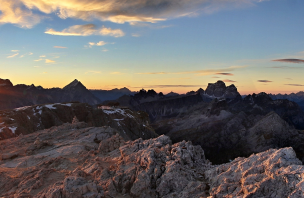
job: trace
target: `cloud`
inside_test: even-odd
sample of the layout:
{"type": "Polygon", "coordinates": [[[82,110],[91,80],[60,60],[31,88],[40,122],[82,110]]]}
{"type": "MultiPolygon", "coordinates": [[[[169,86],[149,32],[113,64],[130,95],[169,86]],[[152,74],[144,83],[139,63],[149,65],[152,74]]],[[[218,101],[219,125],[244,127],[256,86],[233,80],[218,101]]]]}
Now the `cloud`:
{"type": "Polygon", "coordinates": [[[128,22],[130,23],[141,22],[155,23],[169,19],[190,16],[195,16],[201,13],[211,13],[226,9],[252,6],[261,1],[262,0],[181,0],[177,1],[171,0],[159,0],[155,1],[147,0],[126,0],[124,1],[118,0],[50,0],[0,0],[0,23],[10,23],[18,25],[25,28],[30,28],[41,21],[42,19],[51,17],[55,14],[62,19],[72,18],[87,21],[96,19],[102,21],[110,21],[116,23],[123,23],[128,22]]]}
{"type": "Polygon", "coordinates": [[[300,84],[285,84],[283,85],[294,86],[304,86],[304,85],[300,84]]]}
{"type": "Polygon", "coordinates": [[[280,69],[303,69],[301,67],[297,67],[287,66],[274,66],[269,68],[280,69]]]}
{"type": "Polygon", "coordinates": [[[41,57],[46,57],[46,55],[40,55],[42,56],[38,56],[41,57]]]}
{"type": "Polygon", "coordinates": [[[9,56],[6,58],[12,58],[18,55],[19,55],[19,53],[15,53],[15,54],[9,56]]]}
{"type": "Polygon", "coordinates": [[[44,17],[33,13],[30,8],[28,9],[24,2],[21,0],[0,0],[0,25],[3,24],[9,23],[18,25],[19,27],[26,28],[31,28],[35,25],[39,23],[44,17]]]}
{"type": "Polygon", "coordinates": [[[90,45],[88,46],[102,46],[107,44],[109,44],[103,41],[100,41],[96,43],[92,42],[87,43],[90,45]]]}
{"type": "Polygon", "coordinates": [[[108,52],[110,50],[106,49],[101,50],[104,52],[108,52]]]}
{"type": "Polygon", "coordinates": [[[288,80],[294,80],[291,78],[284,78],[288,80]]]}
{"type": "Polygon", "coordinates": [[[58,46],[54,46],[53,48],[66,49],[68,47],[58,46]]]}
{"type": "Polygon", "coordinates": [[[238,81],[228,80],[230,79],[226,79],[222,81],[227,82],[236,82],[238,81]]]}
{"type": "Polygon", "coordinates": [[[214,76],[211,78],[219,78],[221,77],[214,76]]]}
{"type": "Polygon", "coordinates": [[[140,37],[142,35],[135,33],[133,33],[132,36],[135,37],[140,37]]]}
{"type": "Polygon", "coordinates": [[[278,59],[274,60],[271,61],[275,61],[282,62],[293,63],[304,63],[304,60],[300,59],[278,59]]]}
{"type": "Polygon", "coordinates": [[[120,72],[111,72],[111,74],[116,75],[120,75],[124,73],[120,72]]]}
{"type": "Polygon", "coordinates": [[[232,73],[228,73],[228,72],[235,71],[237,69],[245,68],[247,66],[232,66],[230,67],[221,69],[217,69],[199,70],[192,71],[174,72],[152,72],[136,73],[137,74],[154,74],[152,75],[159,74],[194,74],[199,76],[212,75],[229,75],[229,76],[233,75],[232,73]]]}
{"type": "Polygon", "coordinates": [[[265,80],[258,80],[258,82],[269,83],[273,81],[265,80]]]}
{"type": "Polygon", "coordinates": [[[153,75],[158,74],[156,75],[161,74],[170,74],[167,72],[147,72],[143,73],[135,73],[138,74],[151,74],[153,75]]]}
{"type": "Polygon", "coordinates": [[[215,75],[224,75],[233,76],[233,74],[231,73],[215,73],[215,75]]]}
{"type": "Polygon", "coordinates": [[[11,52],[19,52],[19,50],[11,50],[11,52]]]}
{"type": "Polygon", "coordinates": [[[101,28],[97,28],[94,24],[87,24],[85,25],[75,25],[65,29],[61,31],[57,31],[51,28],[46,30],[45,33],[48,34],[60,36],[84,36],[99,35],[106,36],[121,37],[125,35],[125,34],[122,30],[118,29],[113,29],[102,26],[101,28]]]}
{"type": "Polygon", "coordinates": [[[41,59],[33,60],[37,62],[40,61],[45,60],[43,59],[39,58],[41,59]]]}
{"type": "Polygon", "coordinates": [[[94,74],[100,74],[102,72],[100,71],[88,71],[84,73],[87,74],[91,74],[89,73],[94,74]]]}
{"type": "Polygon", "coordinates": [[[31,53],[30,51],[29,55],[33,55],[32,51],[31,53]]]}
{"type": "Polygon", "coordinates": [[[45,63],[54,63],[57,62],[49,59],[45,59],[45,63]]]}

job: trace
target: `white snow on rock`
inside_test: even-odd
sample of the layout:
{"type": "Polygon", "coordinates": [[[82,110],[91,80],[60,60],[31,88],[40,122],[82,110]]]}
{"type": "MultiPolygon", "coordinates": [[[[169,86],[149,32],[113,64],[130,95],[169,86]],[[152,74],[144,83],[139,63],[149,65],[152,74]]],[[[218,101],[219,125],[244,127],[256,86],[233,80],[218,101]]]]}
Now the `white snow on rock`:
{"type": "Polygon", "coordinates": [[[18,127],[7,127],[13,132],[11,133],[15,134],[15,132],[17,128],[18,127]]]}
{"type": "Polygon", "coordinates": [[[31,107],[32,106],[25,106],[23,107],[15,108],[14,110],[16,111],[25,110],[31,107]]]}
{"type": "Polygon", "coordinates": [[[135,118],[133,116],[122,109],[116,109],[110,110],[102,109],[103,112],[109,115],[112,114],[117,114],[118,113],[124,116],[127,116],[131,118],[135,118]]]}

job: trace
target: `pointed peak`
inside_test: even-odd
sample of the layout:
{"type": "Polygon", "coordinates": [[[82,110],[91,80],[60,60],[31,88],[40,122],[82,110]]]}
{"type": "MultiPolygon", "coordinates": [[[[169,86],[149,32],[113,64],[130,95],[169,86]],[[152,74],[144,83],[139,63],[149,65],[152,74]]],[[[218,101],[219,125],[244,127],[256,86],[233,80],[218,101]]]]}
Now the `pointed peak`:
{"type": "Polygon", "coordinates": [[[76,79],[70,83],[63,88],[63,89],[67,89],[75,87],[79,85],[85,86],[81,83],[81,82],[76,79]]]}

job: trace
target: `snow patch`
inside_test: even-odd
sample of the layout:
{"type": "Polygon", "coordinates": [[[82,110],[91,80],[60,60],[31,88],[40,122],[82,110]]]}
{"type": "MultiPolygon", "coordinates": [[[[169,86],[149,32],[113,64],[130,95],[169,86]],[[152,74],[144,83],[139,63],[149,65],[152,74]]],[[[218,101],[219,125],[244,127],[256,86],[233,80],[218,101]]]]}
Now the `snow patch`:
{"type": "Polygon", "coordinates": [[[16,108],[13,110],[17,111],[24,110],[30,108],[32,106],[25,106],[23,107],[16,108]]]}
{"type": "Polygon", "coordinates": [[[18,127],[7,127],[13,132],[11,133],[15,134],[15,132],[17,128],[18,127]]]}

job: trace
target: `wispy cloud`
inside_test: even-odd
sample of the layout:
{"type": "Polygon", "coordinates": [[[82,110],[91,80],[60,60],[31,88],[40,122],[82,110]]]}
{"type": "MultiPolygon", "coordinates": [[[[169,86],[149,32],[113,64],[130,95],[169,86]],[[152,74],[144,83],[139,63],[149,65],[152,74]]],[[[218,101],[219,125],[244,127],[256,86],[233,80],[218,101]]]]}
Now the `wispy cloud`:
{"type": "Polygon", "coordinates": [[[273,81],[265,80],[258,80],[258,82],[267,83],[269,83],[273,81]]]}
{"type": "Polygon", "coordinates": [[[100,41],[95,43],[94,42],[90,42],[88,43],[90,47],[91,46],[103,46],[107,44],[109,44],[103,41],[100,41]]]}
{"type": "Polygon", "coordinates": [[[15,57],[19,55],[19,53],[15,53],[15,54],[9,56],[6,58],[11,58],[15,57]]]}
{"type": "Polygon", "coordinates": [[[233,74],[231,73],[215,73],[215,75],[222,75],[233,76],[233,74]]]}
{"type": "Polygon", "coordinates": [[[137,22],[154,23],[174,18],[192,16],[198,15],[200,13],[210,13],[229,8],[236,8],[252,6],[261,1],[262,0],[181,0],[177,1],[169,0],[157,0],[159,1],[143,0],[136,1],[130,0],[123,1],[117,0],[58,0],[54,1],[38,0],[0,0],[0,23],[10,23],[18,25],[25,28],[30,28],[46,17],[52,17],[52,14],[57,14],[61,19],[72,18],[88,21],[96,19],[102,21],[110,21],[116,23],[123,23],[127,22],[132,23],[137,22]]]}
{"type": "Polygon", "coordinates": [[[100,74],[102,72],[100,71],[89,71],[85,72],[85,74],[100,74]]]}
{"type": "Polygon", "coordinates": [[[44,58],[42,57],[46,57],[46,55],[40,55],[39,57],[44,58]]]}
{"type": "Polygon", "coordinates": [[[108,52],[110,50],[106,49],[101,50],[104,52],[108,52]]]}
{"type": "Polygon", "coordinates": [[[237,81],[226,79],[222,81],[226,82],[237,82],[237,81]]]}
{"type": "Polygon", "coordinates": [[[19,52],[19,50],[11,50],[11,52],[19,52]]]}
{"type": "Polygon", "coordinates": [[[168,72],[146,72],[142,73],[135,73],[138,74],[150,74],[154,75],[165,74],[171,74],[168,72]]]}
{"type": "Polygon", "coordinates": [[[124,73],[120,72],[111,72],[111,74],[116,75],[122,75],[124,73]]]}
{"type": "Polygon", "coordinates": [[[284,66],[274,66],[269,68],[280,69],[304,69],[300,67],[284,66]]]}
{"type": "Polygon", "coordinates": [[[159,72],[152,72],[136,73],[137,74],[150,74],[154,75],[161,74],[194,74],[199,76],[212,75],[225,75],[232,76],[233,74],[227,72],[236,71],[234,70],[244,68],[247,66],[231,66],[231,67],[220,69],[215,69],[199,70],[191,71],[173,72],[163,72],[165,71],[159,72]]]}
{"type": "Polygon", "coordinates": [[[294,63],[304,63],[304,60],[300,59],[277,59],[272,61],[276,61],[281,62],[294,63]]]}
{"type": "Polygon", "coordinates": [[[48,59],[45,59],[45,63],[55,63],[56,61],[48,59]]]}
{"type": "Polygon", "coordinates": [[[57,31],[51,28],[46,30],[45,33],[48,34],[60,36],[84,36],[99,35],[106,36],[121,37],[125,35],[125,33],[120,29],[113,29],[102,26],[101,28],[97,28],[94,24],[88,24],[84,25],[75,25],[65,29],[61,31],[57,31]]]}
{"type": "Polygon", "coordinates": [[[132,33],[132,36],[135,37],[140,37],[141,35],[137,33],[132,33]]]}
{"type": "Polygon", "coordinates": [[[304,85],[300,84],[286,84],[284,85],[293,86],[304,86],[304,85]]]}
{"type": "Polygon", "coordinates": [[[284,78],[288,80],[294,80],[291,78],[284,78]]]}
{"type": "Polygon", "coordinates": [[[27,55],[33,55],[33,53],[31,52],[27,55]]]}
{"type": "Polygon", "coordinates": [[[60,46],[54,46],[53,48],[66,49],[68,47],[60,46]]]}
{"type": "Polygon", "coordinates": [[[45,60],[43,59],[39,58],[41,59],[33,60],[37,62],[40,61],[45,60]]]}

